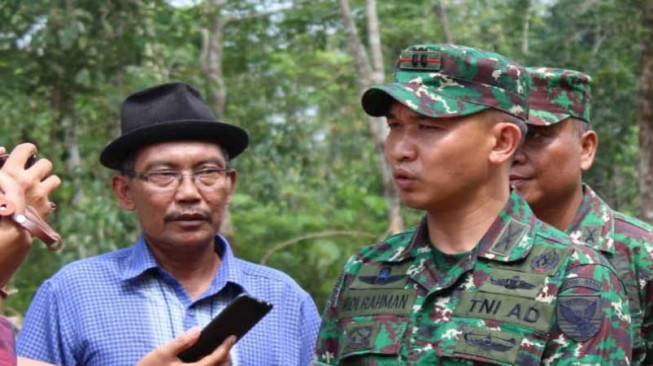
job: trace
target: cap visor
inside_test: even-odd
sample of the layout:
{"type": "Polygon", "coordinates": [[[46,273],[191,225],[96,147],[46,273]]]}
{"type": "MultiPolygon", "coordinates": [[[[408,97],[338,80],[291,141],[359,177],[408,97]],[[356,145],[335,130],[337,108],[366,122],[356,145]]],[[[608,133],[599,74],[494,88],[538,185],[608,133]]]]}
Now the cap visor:
{"type": "Polygon", "coordinates": [[[541,109],[536,109],[531,107],[529,111],[529,116],[526,124],[537,126],[547,126],[554,125],[562,121],[567,118],[572,117],[566,113],[553,113],[549,111],[541,109]]]}
{"type": "Polygon", "coordinates": [[[387,116],[393,100],[424,116],[435,118],[443,118],[470,115],[492,107],[463,101],[446,93],[435,91],[431,88],[421,85],[417,87],[415,84],[405,83],[393,83],[385,85],[372,87],[363,94],[361,102],[363,108],[367,114],[374,117],[387,116]]]}

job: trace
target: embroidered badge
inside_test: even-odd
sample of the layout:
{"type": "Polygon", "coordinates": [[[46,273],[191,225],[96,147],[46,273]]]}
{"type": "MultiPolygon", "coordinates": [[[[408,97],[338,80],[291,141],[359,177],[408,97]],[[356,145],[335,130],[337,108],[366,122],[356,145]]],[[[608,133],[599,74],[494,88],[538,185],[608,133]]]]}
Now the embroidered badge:
{"type": "Polygon", "coordinates": [[[346,340],[349,349],[353,349],[368,348],[372,340],[371,338],[372,334],[373,326],[360,326],[362,327],[355,328],[348,334],[346,340]]]}
{"type": "Polygon", "coordinates": [[[479,292],[462,292],[459,303],[453,311],[454,316],[469,318],[475,318],[517,324],[523,326],[542,332],[548,332],[553,321],[554,306],[541,302],[516,296],[506,296],[506,294],[498,294],[479,292]]]}
{"type": "Polygon", "coordinates": [[[559,297],[557,309],[557,320],[558,326],[562,332],[572,339],[580,342],[588,340],[598,333],[601,327],[602,319],[601,311],[599,309],[600,300],[598,295],[565,295],[559,297]]]}
{"type": "Polygon", "coordinates": [[[416,295],[416,290],[370,289],[363,289],[359,290],[349,289],[345,291],[338,307],[339,313],[341,317],[370,315],[406,315],[410,314],[416,295]]]}
{"type": "Polygon", "coordinates": [[[441,56],[440,52],[430,51],[425,48],[414,48],[413,50],[402,53],[398,61],[398,65],[400,69],[423,71],[439,71],[441,67],[441,56]]]}
{"type": "MultiPolygon", "coordinates": [[[[496,330],[490,330],[486,328],[462,325],[460,328],[462,335],[462,339],[458,339],[454,347],[454,354],[466,354],[476,356],[478,361],[484,361],[489,359],[498,361],[502,364],[509,364],[513,365],[518,363],[517,360],[520,348],[524,337],[520,335],[496,330]]],[[[486,364],[485,361],[480,363],[486,364]]]]}
{"type": "Polygon", "coordinates": [[[382,288],[387,289],[403,289],[406,284],[407,275],[406,273],[412,262],[410,262],[395,264],[397,263],[386,263],[381,265],[375,264],[369,264],[361,267],[355,279],[348,288],[352,289],[378,289],[382,288]]]}
{"type": "Polygon", "coordinates": [[[600,226],[582,226],[581,231],[582,229],[582,237],[581,237],[583,242],[590,245],[598,243],[600,238],[600,231],[602,227],[600,226]]]}
{"type": "Polygon", "coordinates": [[[379,322],[367,322],[365,323],[350,323],[345,326],[345,340],[341,354],[344,356],[351,353],[361,351],[373,349],[374,342],[379,328],[379,322]]]}
{"type": "Polygon", "coordinates": [[[505,352],[516,346],[516,340],[514,337],[509,339],[503,338],[489,334],[479,334],[471,332],[464,334],[464,339],[467,344],[484,350],[505,352]]]}
{"type": "Polygon", "coordinates": [[[489,251],[502,256],[508,255],[525,234],[528,230],[528,226],[513,219],[511,219],[505,226],[491,247],[489,251]]]}
{"type": "Polygon", "coordinates": [[[479,288],[479,292],[501,294],[510,297],[516,296],[531,299],[535,299],[544,285],[547,277],[546,274],[527,272],[522,272],[510,269],[497,268],[490,266],[490,272],[487,279],[483,282],[479,288]]]}
{"type": "Polygon", "coordinates": [[[498,278],[490,277],[491,282],[492,284],[504,287],[508,289],[532,289],[536,287],[536,285],[530,283],[519,278],[520,277],[516,275],[511,278],[498,278]]]}
{"type": "Polygon", "coordinates": [[[596,280],[590,278],[582,277],[578,277],[574,278],[564,279],[562,286],[562,290],[572,287],[583,287],[591,289],[595,291],[600,291],[602,286],[600,282],[596,280]]]}
{"type": "Polygon", "coordinates": [[[396,275],[392,275],[392,267],[388,266],[382,266],[379,271],[378,276],[362,276],[362,275],[358,277],[362,282],[373,285],[385,285],[391,283],[396,282],[407,277],[405,274],[396,275]]]}
{"type": "Polygon", "coordinates": [[[559,257],[557,251],[551,250],[552,251],[547,251],[541,254],[534,257],[530,263],[531,269],[536,272],[544,272],[548,271],[552,269],[557,265],[559,261],[559,257]]]}

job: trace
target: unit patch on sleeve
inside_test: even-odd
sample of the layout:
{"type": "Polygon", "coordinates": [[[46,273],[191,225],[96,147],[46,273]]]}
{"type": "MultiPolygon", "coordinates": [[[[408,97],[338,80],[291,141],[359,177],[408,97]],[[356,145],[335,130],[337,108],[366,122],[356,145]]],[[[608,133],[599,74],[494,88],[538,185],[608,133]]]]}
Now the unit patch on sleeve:
{"type": "Polygon", "coordinates": [[[603,316],[600,310],[600,299],[598,295],[560,295],[558,300],[557,311],[557,323],[560,330],[572,339],[580,342],[588,340],[597,334],[600,330],[603,316]]]}
{"type": "Polygon", "coordinates": [[[569,278],[564,280],[563,285],[561,291],[565,290],[572,287],[584,287],[596,291],[600,291],[602,286],[600,282],[596,280],[590,278],[580,277],[576,277],[574,278],[569,278]]]}

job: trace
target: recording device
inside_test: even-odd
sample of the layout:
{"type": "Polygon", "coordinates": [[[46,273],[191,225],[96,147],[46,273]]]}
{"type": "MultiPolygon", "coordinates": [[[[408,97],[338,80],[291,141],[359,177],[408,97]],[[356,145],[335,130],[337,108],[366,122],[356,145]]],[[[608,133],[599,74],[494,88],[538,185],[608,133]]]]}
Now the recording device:
{"type": "Polygon", "coordinates": [[[252,328],[272,309],[273,305],[269,303],[246,294],[240,294],[202,330],[200,337],[194,345],[178,354],[178,358],[185,362],[195,362],[210,354],[227,338],[231,335],[236,336],[236,342],[252,328]]]}
{"type": "MultiPolygon", "coordinates": [[[[33,156],[30,156],[25,165],[25,169],[27,169],[31,167],[37,160],[37,159],[36,155],[31,155],[33,156]]],[[[7,153],[0,155],[0,167],[1,169],[4,165],[9,156],[9,154],[5,154],[7,153]]]]}

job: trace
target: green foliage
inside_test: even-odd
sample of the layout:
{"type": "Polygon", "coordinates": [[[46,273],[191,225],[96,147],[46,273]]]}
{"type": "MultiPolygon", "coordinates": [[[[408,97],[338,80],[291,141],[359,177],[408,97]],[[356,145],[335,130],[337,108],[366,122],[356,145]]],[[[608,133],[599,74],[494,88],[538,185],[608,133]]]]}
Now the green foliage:
{"type": "MultiPolygon", "coordinates": [[[[234,247],[239,256],[257,263],[278,244],[293,243],[273,253],[267,263],[288,273],[310,292],[321,309],[343,264],[356,249],[382,238],[387,225],[382,185],[366,118],[360,107],[355,72],[336,1],[276,0],[229,1],[218,13],[205,3],[176,9],[163,1],[122,0],[105,2],[87,0],[5,1],[0,6],[0,76],[4,82],[0,97],[0,144],[10,147],[25,140],[39,144],[41,154],[51,158],[64,183],[52,199],[60,204],[50,221],[65,237],[65,249],[53,254],[37,242],[13,283],[21,292],[5,305],[23,313],[39,284],[68,262],[130,245],[139,233],[135,216],[120,209],[109,189],[111,173],[97,162],[100,151],[119,131],[119,107],[126,94],[162,81],[182,80],[197,86],[207,96],[217,91],[202,71],[203,46],[217,16],[233,18],[224,29],[223,67],[227,94],[225,120],[248,129],[252,142],[247,152],[232,163],[238,170],[238,186],[230,209],[235,228],[234,247]],[[66,121],[73,121],[80,163],[70,167],[72,149],[66,135],[66,121]]],[[[638,1],[444,0],[453,41],[502,53],[529,66],[567,67],[591,73],[594,78],[593,124],[602,140],[595,168],[586,176],[592,185],[620,209],[637,213],[635,96],[638,54],[638,1]],[[524,22],[528,21],[528,50],[524,49],[524,22]]],[[[397,54],[410,43],[444,42],[444,30],[434,11],[435,0],[377,1],[386,74],[389,79],[397,54]]],[[[365,1],[350,1],[362,40],[367,40],[365,1]]],[[[416,225],[421,213],[405,209],[406,225],[416,225]]]]}

